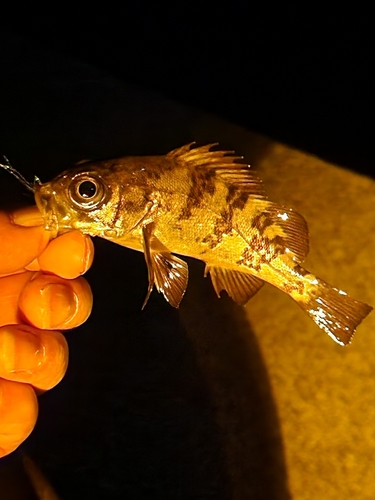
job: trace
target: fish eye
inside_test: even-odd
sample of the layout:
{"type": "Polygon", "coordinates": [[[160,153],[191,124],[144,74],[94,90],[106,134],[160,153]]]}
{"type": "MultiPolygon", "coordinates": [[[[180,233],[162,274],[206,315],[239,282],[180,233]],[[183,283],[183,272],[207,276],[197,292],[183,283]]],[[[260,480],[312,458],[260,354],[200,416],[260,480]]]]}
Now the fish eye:
{"type": "Polygon", "coordinates": [[[90,210],[98,207],[98,205],[104,200],[105,192],[103,181],[99,178],[83,173],[85,174],[80,174],[74,178],[69,187],[69,196],[73,203],[77,205],[81,208],[90,210]]]}
{"type": "Polygon", "coordinates": [[[90,199],[94,197],[97,191],[97,187],[96,183],[93,182],[88,180],[83,180],[77,187],[79,195],[83,198],[88,199],[90,199]]]}

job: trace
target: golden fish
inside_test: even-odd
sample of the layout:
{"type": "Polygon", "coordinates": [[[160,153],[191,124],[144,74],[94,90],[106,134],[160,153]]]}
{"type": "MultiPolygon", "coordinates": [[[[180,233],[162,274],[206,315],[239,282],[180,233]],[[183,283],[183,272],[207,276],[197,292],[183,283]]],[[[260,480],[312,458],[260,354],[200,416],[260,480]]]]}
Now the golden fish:
{"type": "Polygon", "coordinates": [[[59,232],[75,229],[91,236],[98,236],[144,253],[148,271],[149,283],[145,306],[154,285],[172,306],[178,307],[187,287],[188,277],[188,265],[170,252],[202,260],[206,263],[205,275],[210,274],[217,296],[224,289],[237,304],[245,304],[261,287],[267,281],[292,297],[321,329],[342,346],[349,343],[358,325],[373,309],[368,305],[350,298],[346,293],[331,286],[301,267],[301,263],[308,253],[308,234],[306,222],[298,213],[267,200],[263,193],[259,180],[242,160],[232,152],[211,150],[216,144],[196,148],[190,144],[162,156],[131,157],[95,162],[84,162],[60,175],[50,182],[43,184],[37,179],[32,187],[37,205],[42,213],[47,229],[59,232]]]}

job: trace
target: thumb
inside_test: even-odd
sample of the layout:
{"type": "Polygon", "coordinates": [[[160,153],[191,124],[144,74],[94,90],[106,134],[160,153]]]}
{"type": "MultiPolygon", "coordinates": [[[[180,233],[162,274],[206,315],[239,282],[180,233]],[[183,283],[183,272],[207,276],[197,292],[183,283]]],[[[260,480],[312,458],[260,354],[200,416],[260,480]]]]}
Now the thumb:
{"type": "Polygon", "coordinates": [[[46,247],[52,234],[44,229],[41,215],[36,207],[28,207],[9,214],[0,211],[0,236],[1,240],[0,251],[0,275],[11,274],[22,270],[39,255],[46,247]]]}

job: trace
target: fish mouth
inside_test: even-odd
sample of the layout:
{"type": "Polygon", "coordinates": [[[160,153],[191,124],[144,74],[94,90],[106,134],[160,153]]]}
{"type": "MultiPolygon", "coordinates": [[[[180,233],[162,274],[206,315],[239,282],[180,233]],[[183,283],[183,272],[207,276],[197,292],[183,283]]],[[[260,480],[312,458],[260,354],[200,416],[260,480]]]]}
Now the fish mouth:
{"type": "Polygon", "coordinates": [[[48,184],[43,184],[37,187],[34,195],[36,204],[43,217],[44,225],[45,229],[49,231],[57,232],[59,231],[58,212],[58,208],[54,200],[54,193],[50,185],[48,184]]]}

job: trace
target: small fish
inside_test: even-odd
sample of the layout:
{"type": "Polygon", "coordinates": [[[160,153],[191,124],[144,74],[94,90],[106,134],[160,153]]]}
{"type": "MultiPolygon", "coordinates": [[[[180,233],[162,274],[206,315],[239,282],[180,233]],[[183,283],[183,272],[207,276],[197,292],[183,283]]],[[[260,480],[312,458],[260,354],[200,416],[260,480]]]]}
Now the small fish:
{"type": "MultiPolygon", "coordinates": [[[[43,184],[35,177],[34,184],[28,183],[16,170],[18,179],[34,192],[37,205],[42,213],[47,229],[59,232],[75,229],[91,236],[98,236],[144,253],[148,271],[149,285],[144,307],[154,287],[161,293],[172,306],[178,307],[188,285],[188,268],[186,263],[173,254],[189,256],[206,262],[205,276],[209,273],[217,296],[223,289],[238,304],[245,304],[267,281],[293,298],[321,329],[342,346],[350,342],[357,326],[373,310],[369,305],[352,299],[344,292],[333,287],[300,266],[309,250],[307,225],[303,217],[294,211],[269,201],[264,195],[260,181],[243,159],[232,151],[215,150],[217,143],[195,148],[193,143],[172,151],[164,156],[127,157],[96,162],[86,161],[60,175],[50,182],[43,184]]],[[[3,167],[11,169],[8,161],[3,167]]]]}

